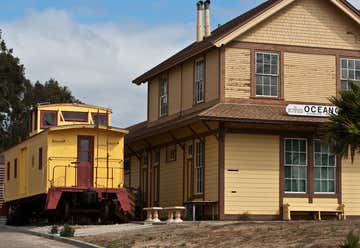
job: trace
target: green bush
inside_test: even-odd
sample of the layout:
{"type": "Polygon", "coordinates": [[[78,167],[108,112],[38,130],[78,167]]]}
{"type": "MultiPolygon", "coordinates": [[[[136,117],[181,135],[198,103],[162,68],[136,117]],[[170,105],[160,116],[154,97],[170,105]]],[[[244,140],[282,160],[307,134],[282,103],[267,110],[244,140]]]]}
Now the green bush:
{"type": "Polygon", "coordinates": [[[74,237],[75,229],[70,226],[71,225],[65,224],[63,228],[62,228],[60,232],[60,236],[65,237],[74,237]]]}
{"type": "Polygon", "coordinates": [[[343,248],[360,248],[359,243],[359,239],[360,241],[359,235],[354,234],[352,230],[347,236],[347,237],[343,244],[338,247],[343,248]]]}
{"type": "Polygon", "coordinates": [[[248,212],[244,212],[244,213],[240,215],[239,220],[242,221],[250,221],[251,220],[250,216],[248,212]]]}
{"type": "Polygon", "coordinates": [[[54,225],[51,227],[50,233],[53,234],[58,234],[58,226],[54,225]]]}

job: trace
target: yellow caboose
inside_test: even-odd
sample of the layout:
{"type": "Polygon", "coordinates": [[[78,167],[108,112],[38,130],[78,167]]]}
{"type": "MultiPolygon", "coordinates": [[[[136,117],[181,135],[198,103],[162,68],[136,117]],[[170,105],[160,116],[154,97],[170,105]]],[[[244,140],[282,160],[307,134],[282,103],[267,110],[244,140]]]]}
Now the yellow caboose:
{"type": "Polygon", "coordinates": [[[30,125],[31,129],[28,139],[3,153],[5,164],[5,201],[9,209],[8,222],[14,224],[32,221],[43,218],[61,218],[61,220],[83,221],[96,220],[108,221],[123,218],[127,215],[132,213],[132,207],[127,190],[123,187],[124,177],[124,137],[128,132],[122,129],[111,127],[110,119],[112,113],[110,109],[82,104],[43,104],[38,106],[31,112],[30,125]]]}

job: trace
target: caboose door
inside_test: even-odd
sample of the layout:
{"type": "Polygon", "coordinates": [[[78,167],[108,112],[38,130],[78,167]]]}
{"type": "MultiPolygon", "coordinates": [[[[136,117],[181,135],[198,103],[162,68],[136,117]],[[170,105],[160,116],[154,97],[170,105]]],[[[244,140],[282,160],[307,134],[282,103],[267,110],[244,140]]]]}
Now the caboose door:
{"type": "Polygon", "coordinates": [[[88,188],[93,186],[93,172],[94,144],[94,138],[90,136],[78,136],[78,144],[77,148],[78,152],[77,179],[77,186],[82,187],[88,187],[88,188]]]}

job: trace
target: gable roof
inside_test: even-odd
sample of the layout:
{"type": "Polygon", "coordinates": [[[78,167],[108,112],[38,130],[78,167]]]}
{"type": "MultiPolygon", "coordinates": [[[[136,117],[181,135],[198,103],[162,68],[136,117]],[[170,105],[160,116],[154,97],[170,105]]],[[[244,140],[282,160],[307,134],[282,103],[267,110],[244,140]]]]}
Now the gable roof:
{"type": "MultiPolygon", "coordinates": [[[[253,27],[262,21],[293,2],[297,0],[268,0],[262,4],[235,18],[224,24],[212,31],[211,35],[200,42],[195,42],[148,71],[140,76],[133,80],[133,83],[139,85],[146,82],[153,77],[164,71],[169,69],[182,62],[213,47],[220,47],[239,35],[253,27]],[[272,11],[268,10],[272,9],[272,11]]],[[[346,0],[328,0],[347,13],[351,18],[356,20],[360,25],[360,11],[346,0]]]]}

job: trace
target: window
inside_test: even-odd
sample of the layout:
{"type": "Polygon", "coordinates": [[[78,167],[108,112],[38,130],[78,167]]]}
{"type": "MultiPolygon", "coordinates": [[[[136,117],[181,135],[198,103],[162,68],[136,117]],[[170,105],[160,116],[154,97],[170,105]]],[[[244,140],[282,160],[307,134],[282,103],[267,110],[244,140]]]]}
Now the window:
{"type": "Polygon", "coordinates": [[[107,126],[107,114],[105,114],[93,113],[92,116],[93,121],[94,125],[99,126],[107,126]]]}
{"type": "Polygon", "coordinates": [[[176,161],[177,157],[177,151],[176,147],[177,149],[176,145],[172,145],[174,146],[169,146],[167,149],[167,161],[170,162],[176,161]]]}
{"type": "Polygon", "coordinates": [[[158,166],[160,163],[160,150],[155,150],[154,155],[154,166],[158,166]]]}
{"type": "Polygon", "coordinates": [[[195,194],[201,194],[205,193],[203,192],[204,186],[203,188],[204,180],[204,176],[205,156],[205,144],[202,142],[196,142],[195,149],[195,177],[194,175],[195,183],[194,181],[195,189],[195,194]]]}
{"type": "Polygon", "coordinates": [[[129,175],[130,174],[131,166],[131,160],[129,159],[125,159],[124,164],[124,170],[126,175],[129,175]]]}
{"type": "Polygon", "coordinates": [[[271,97],[279,97],[279,54],[273,53],[269,53],[257,52],[256,55],[256,96],[271,97]]]}
{"type": "Polygon", "coordinates": [[[86,112],[78,112],[62,111],[62,116],[63,116],[65,121],[76,122],[88,122],[88,113],[86,112]]]}
{"type": "Polygon", "coordinates": [[[322,144],[319,140],[315,140],[314,143],[314,189],[315,193],[335,193],[336,185],[336,159],[335,154],[331,153],[329,145],[325,144],[322,144]]]}
{"type": "Polygon", "coordinates": [[[285,170],[285,191],[289,193],[306,193],[307,183],[307,145],[305,139],[286,139],[284,144],[285,148],[285,156],[284,160],[285,170]]]}
{"type": "Polygon", "coordinates": [[[353,82],[360,83],[360,59],[351,59],[343,58],[345,59],[341,59],[341,89],[344,90],[348,90],[349,88],[349,82],[353,82]]]}
{"type": "Polygon", "coordinates": [[[166,116],[168,113],[168,82],[166,77],[162,77],[160,80],[160,117],[166,116]]]}
{"type": "Polygon", "coordinates": [[[7,165],[7,179],[9,182],[10,178],[10,172],[11,174],[10,169],[10,162],[8,162],[7,165]]]}
{"type": "Polygon", "coordinates": [[[39,148],[38,153],[38,169],[41,170],[42,170],[43,164],[43,149],[41,148],[39,148]]]}
{"type": "Polygon", "coordinates": [[[203,59],[200,59],[195,62],[195,95],[194,93],[195,99],[194,98],[195,104],[203,103],[204,101],[204,87],[205,69],[205,64],[203,59]]]}
{"type": "Polygon", "coordinates": [[[193,146],[191,143],[188,147],[188,158],[192,158],[193,156],[193,146]]]}
{"type": "Polygon", "coordinates": [[[148,153],[146,152],[144,152],[143,157],[143,168],[148,168],[148,161],[149,163],[148,158],[148,153]]]}
{"type": "Polygon", "coordinates": [[[52,127],[57,125],[57,112],[55,111],[41,111],[41,127],[42,129],[52,127]]]}
{"type": "Polygon", "coordinates": [[[17,165],[17,159],[14,159],[14,177],[16,180],[17,176],[17,168],[18,170],[17,165]]]}

